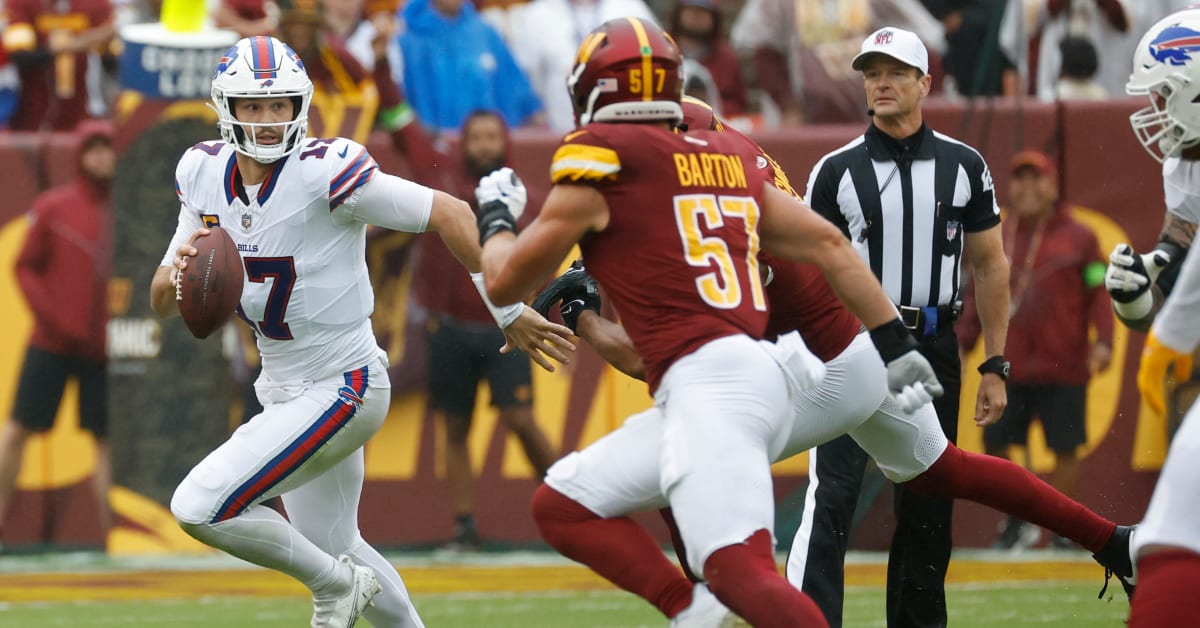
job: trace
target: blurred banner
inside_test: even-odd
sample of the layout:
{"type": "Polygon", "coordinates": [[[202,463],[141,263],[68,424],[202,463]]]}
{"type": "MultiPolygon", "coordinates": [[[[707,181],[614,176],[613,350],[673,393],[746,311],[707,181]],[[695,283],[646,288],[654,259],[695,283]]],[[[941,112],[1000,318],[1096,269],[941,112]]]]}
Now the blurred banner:
{"type": "MultiPolygon", "coordinates": [[[[130,91],[118,116],[125,138],[113,202],[118,237],[110,339],[114,465],[118,486],[111,497],[121,525],[109,537],[110,550],[119,553],[204,550],[179,531],[166,506],[175,485],[241,419],[240,390],[219,340],[193,340],[178,319],[159,321],[148,308],[148,284],[174,229],[178,208],[171,181],[178,156],[195,142],[214,139],[217,132],[201,101],[163,98],[162,85],[193,84],[176,73],[165,83],[160,73],[156,95],[130,91]]],[[[976,112],[957,104],[930,103],[926,116],[930,126],[978,147],[992,166],[1001,202],[1007,198],[1007,162],[1020,146],[1063,154],[1059,167],[1065,199],[1090,209],[1077,214],[1098,233],[1103,250],[1124,239],[1140,249],[1152,246],[1161,223],[1162,195],[1158,164],[1143,154],[1125,121],[1138,104],[1131,101],[1055,105],[1001,102],[976,112]]],[[[452,511],[443,485],[442,432],[425,408],[422,312],[409,305],[408,236],[384,234],[370,261],[377,284],[376,329],[391,358],[396,395],[386,424],[366,447],[367,479],[360,516],[364,537],[382,547],[436,543],[452,535],[452,511]]],[[[1082,503],[1122,523],[1140,520],[1167,448],[1167,421],[1140,405],[1135,380],[1142,336],[1117,327],[1113,366],[1089,386],[1088,437],[1078,495],[1082,503]]],[[[6,547],[41,541],[68,545],[99,544],[98,531],[87,527],[93,509],[86,483],[95,462],[89,440],[77,427],[70,395],[54,431],[32,442],[21,473],[18,496],[4,529],[6,547]]],[[[0,355],[0,409],[10,410],[21,351],[29,331],[28,314],[11,270],[26,225],[18,218],[38,192],[66,176],[57,165],[69,141],[59,136],[0,135],[0,166],[8,173],[5,203],[0,204],[0,303],[6,313],[0,343],[15,348],[0,355]]],[[[552,442],[567,452],[592,442],[650,403],[644,384],[617,374],[581,345],[572,366],[553,374],[534,369],[535,415],[552,442]]],[[[492,541],[516,544],[537,542],[537,534],[529,515],[529,499],[536,482],[518,444],[497,423],[495,410],[480,404],[470,438],[480,532],[492,541]]],[[[796,181],[803,181],[819,156],[861,134],[866,124],[782,130],[757,137],[796,181]]],[[[514,134],[513,158],[519,175],[532,186],[547,186],[549,161],[559,138],[520,130],[514,134]]],[[[775,466],[780,541],[789,541],[807,471],[806,455],[775,466]]],[[[882,549],[891,535],[891,490],[881,490],[852,539],[853,548],[882,549]]],[[[956,507],[955,539],[961,546],[985,546],[992,541],[999,514],[963,503],[956,507]]],[[[386,134],[364,138],[384,171],[404,174],[409,168],[386,134]]],[[[1036,427],[1029,444],[1035,469],[1043,473],[1054,461],[1036,427]]],[[[979,429],[965,415],[960,426],[960,445],[975,452],[981,449],[979,429]]],[[[974,369],[964,369],[964,413],[973,408],[974,369]]],[[[199,62],[156,62],[158,68],[189,68],[199,62]]],[[[207,97],[207,86],[188,88],[198,97],[207,97]]],[[[142,51],[142,61],[164,53],[142,51]]]]}

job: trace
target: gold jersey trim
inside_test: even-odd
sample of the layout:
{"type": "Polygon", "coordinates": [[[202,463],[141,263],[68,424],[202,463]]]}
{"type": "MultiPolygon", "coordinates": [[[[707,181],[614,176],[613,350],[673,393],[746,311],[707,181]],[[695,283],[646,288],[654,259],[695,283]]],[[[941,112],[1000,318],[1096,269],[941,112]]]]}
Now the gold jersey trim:
{"type": "Polygon", "coordinates": [[[554,154],[551,167],[551,181],[557,183],[566,180],[572,181],[591,180],[597,181],[614,179],[621,168],[620,160],[616,152],[611,149],[588,145],[562,145],[554,154]]]}

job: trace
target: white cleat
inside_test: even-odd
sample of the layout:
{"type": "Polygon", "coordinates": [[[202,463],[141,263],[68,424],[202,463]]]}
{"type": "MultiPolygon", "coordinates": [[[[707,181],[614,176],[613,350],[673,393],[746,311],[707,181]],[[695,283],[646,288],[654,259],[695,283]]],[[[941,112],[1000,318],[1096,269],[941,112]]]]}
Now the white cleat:
{"type": "Polygon", "coordinates": [[[346,555],[341,555],[337,559],[351,568],[352,576],[352,586],[347,594],[335,600],[323,601],[314,600],[314,611],[311,624],[311,628],[352,628],[365,609],[373,604],[373,599],[382,589],[373,570],[369,567],[356,564],[346,555]]]}
{"type": "Polygon", "coordinates": [[[734,613],[718,600],[705,584],[698,583],[694,585],[693,598],[691,605],[671,619],[670,628],[729,628],[746,625],[734,613]]]}

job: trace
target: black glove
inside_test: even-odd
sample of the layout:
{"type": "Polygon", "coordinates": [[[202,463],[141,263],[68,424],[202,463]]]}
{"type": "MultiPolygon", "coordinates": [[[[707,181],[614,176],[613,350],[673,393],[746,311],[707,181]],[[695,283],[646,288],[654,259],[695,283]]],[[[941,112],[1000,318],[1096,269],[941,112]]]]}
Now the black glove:
{"type": "Polygon", "coordinates": [[[585,270],[581,260],[575,260],[565,273],[553,280],[535,299],[531,307],[546,318],[553,303],[560,302],[559,309],[565,325],[575,334],[579,315],[586,309],[599,313],[601,305],[597,282],[585,270]]]}
{"type": "Polygon", "coordinates": [[[506,204],[500,200],[492,200],[480,206],[477,218],[477,223],[480,239],[480,245],[483,246],[490,237],[502,231],[508,231],[514,234],[517,233],[516,219],[506,204]]]}

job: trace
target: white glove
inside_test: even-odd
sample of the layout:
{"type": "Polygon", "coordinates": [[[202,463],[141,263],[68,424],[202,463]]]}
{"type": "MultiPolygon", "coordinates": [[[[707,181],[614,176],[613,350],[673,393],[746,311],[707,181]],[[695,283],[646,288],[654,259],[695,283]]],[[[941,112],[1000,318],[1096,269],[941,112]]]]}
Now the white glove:
{"type": "Polygon", "coordinates": [[[919,382],[911,386],[906,386],[898,393],[893,393],[892,397],[895,402],[904,413],[911,415],[926,404],[931,402],[933,398],[925,388],[923,384],[919,382]]]}
{"type": "Polygon", "coordinates": [[[1115,246],[1110,255],[1110,262],[1105,275],[1105,287],[1112,297],[1116,311],[1125,318],[1134,320],[1144,318],[1153,306],[1153,297],[1149,289],[1161,272],[1171,261],[1170,256],[1163,250],[1154,250],[1147,254],[1139,255],[1127,244],[1123,243],[1115,246]]]}
{"type": "Polygon", "coordinates": [[[515,221],[519,220],[524,211],[527,200],[527,194],[526,189],[522,182],[512,169],[508,167],[503,167],[481,178],[475,192],[479,207],[482,208],[490,202],[499,201],[505,205],[515,221]]]}
{"type": "Polygon", "coordinates": [[[927,359],[916,350],[911,350],[887,363],[887,371],[889,391],[901,410],[910,414],[936,397],[941,397],[944,391],[927,359]]]}

